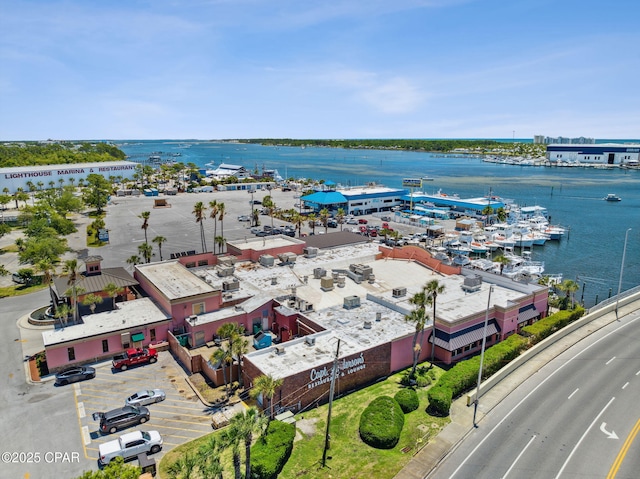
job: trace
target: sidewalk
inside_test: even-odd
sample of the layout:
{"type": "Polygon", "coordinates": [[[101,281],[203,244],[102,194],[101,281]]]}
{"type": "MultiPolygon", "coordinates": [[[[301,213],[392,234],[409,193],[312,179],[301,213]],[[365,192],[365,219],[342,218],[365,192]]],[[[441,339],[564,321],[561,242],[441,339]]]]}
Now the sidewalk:
{"type": "MultiPolygon", "coordinates": [[[[498,404],[522,383],[550,361],[592,333],[611,323],[616,321],[615,313],[611,312],[603,315],[557,341],[524,363],[504,380],[485,393],[482,393],[476,417],[476,422],[481,423],[484,417],[498,404]]],[[[393,479],[421,479],[426,478],[452,448],[462,441],[473,428],[473,406],[467,406],[467,398],[466,394],[453,402],[450,413],[451,422],[436,436],[430,440],[393,479]]],[[[634,308],[621,309],[621,317],[632,312],[634,308]]]]}

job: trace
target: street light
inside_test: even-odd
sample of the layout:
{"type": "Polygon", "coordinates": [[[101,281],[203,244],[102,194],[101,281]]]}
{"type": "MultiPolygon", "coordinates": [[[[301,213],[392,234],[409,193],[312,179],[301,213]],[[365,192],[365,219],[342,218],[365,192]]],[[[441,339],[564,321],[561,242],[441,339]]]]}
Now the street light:
{"type": "Polygon", "coordinates": [[[483,362],[486,345],[486,336],[487,330],[491,296],[494,286],[490,285],[486,311],[483,332],[481,352],[476,392],[476,397],[474,402],[473,425],[474,427],[478,427],[476,421],[476,415],[479,402],[480,392],[480,387],[482,374],[483,362]]]}
{"type": "Polygon", "coordinates": [[[633,228],[628,228],[626,231],[622,258],[620,272],[618,291],[616,299],[616,303],[615,308],[616,319],[618,320],[618,307],[622,284],[623,272],[625,259],[626,251],[628,236],[629,231],[633,228]]]}

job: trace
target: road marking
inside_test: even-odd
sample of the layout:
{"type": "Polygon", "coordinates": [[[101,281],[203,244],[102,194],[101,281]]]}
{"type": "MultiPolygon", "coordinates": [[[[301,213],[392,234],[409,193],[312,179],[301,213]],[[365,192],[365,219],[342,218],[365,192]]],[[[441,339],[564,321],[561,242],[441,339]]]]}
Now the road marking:
{"type": "Polygon", "coordinates": [[[78,395],[80,388],[78,384],[74,384],[74,400],[76,407],[77,416],[78,424],[81,434],[83,438],[83,451],[86,459],[92,459],[87,453],[86,445],[88,444],[85,442],[87,439],[84,433],[83,428],[79,414],[79,408],[78,395]]]}
{"type": "Polygon", "coordinates": [[[607,365],[608,365],[615,359],[617,358],[615,356],[613,357],[608,361],[604,364],[607,365]]]}
{"type": "Polygon", "coordinates": [[[640,432],[640,419],[639,419],[625,441],[608,474],[606,479],[614,479],[621,465],[623,460],[638,432],[640,432]]]}
{"type": "Polygon", "coordinates": [[[575,389],[568,397],[568,399],[571,399],[573,395],[577,393],[579,390],[579,388],[575,389]]]}
{"type": "Polygon", "coordinates": [[[541,387],[556,374],[578,357],[603,340],[614,334],[618,334],[618,331],[628,326],[638,320],[640,320],[640,316],[632,319],[628,322],[621,325],[617,328],[598,339],[589,345],[585,347],[585,349],[577,353],[561,365],[546,378],[539,383],[506,414],[502,418],[496,425],[474,448],[458,466],[450,476],[451,479],[458,473],[467,462],[477,451],[484,443],[516,410],[520,406],[541,387]]]}
{"type": "Polygon", "coordinates": [[[88,426],[83,426],[81,429],[83,440],[85,446],[91,443],[91,438],[88,426]]]}
{"type": "Polygon", "coordinates": [[[593,426],[599,419],[609,406],[615,399],[613,396],[609,401],[592,422],[585,431],[579,440],[574,447],[562,466],[558,473],[554,478],[557,479],[561,476],[564,470],[586,436],[593,426]]]}
{"type": "Polygon", "coordinates": [[[82,418],[86,417],[86,413],[85,410],[84,405],[82,402],[78,402],[80,403],[77,403],[78,411],[78,415],[81,419],[82,418]]]}
{"type": "Polygon", "coordinates": [[[608,436],[609,439],[619,439],[617,435],[613,430],[610,432],[609,433],[606,429],[606,422],[603,422],[600,427],[601,432],[608,436]]]}
{"type": "Polygon", "coordinates": [[[626,382],[622,387],[623,391],[629,384],[629,382],[626,382]]]}
{"type": "Polygon", "coordinates": [[[77,383],[76,382],[73,386],[73,388],[75,392],[76,396],[78,396],[82,395],[81,389],[79,384],[77,383]]]}
{"type": "Polygon", "coordinates": [[[637,376],[640,375],[640,369],[635,375],[637,376]]]}
{"type": "Polygon", "coordinates": [[[536,435],[533,435],[527,444],[522,450],[516,458],[512,464],[506,472],[502,477],[502,479],[505,479],[514,467],[515,465],[526,450],[534,440],[536,437],[536,435]]]}

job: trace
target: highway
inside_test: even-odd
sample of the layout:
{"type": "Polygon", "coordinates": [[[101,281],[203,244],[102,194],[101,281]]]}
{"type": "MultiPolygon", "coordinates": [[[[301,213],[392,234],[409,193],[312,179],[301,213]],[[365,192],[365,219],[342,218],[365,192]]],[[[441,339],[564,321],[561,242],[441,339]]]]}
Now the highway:
{"type": "Polygon", "coordinates": [[[517,478],[573,478],[638,478],[640,469],[640,394],[640,311],[635,311],[589,336],[540,369],[492,410],[442,462],[428,477],[433,478],[517,478]]]}

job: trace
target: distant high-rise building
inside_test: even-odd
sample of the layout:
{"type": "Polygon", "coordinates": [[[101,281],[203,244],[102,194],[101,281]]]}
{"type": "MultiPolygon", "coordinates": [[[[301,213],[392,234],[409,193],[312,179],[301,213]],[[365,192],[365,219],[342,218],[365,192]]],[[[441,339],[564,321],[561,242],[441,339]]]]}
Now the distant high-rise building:
{"type": "Polygon", "coordinates": [[[556,137],[548,137],[541,135],[534,135],[534,143],[537,144],[595,144],[595,139],[593,138],[580,137],[576,138],[556,137]]]}

